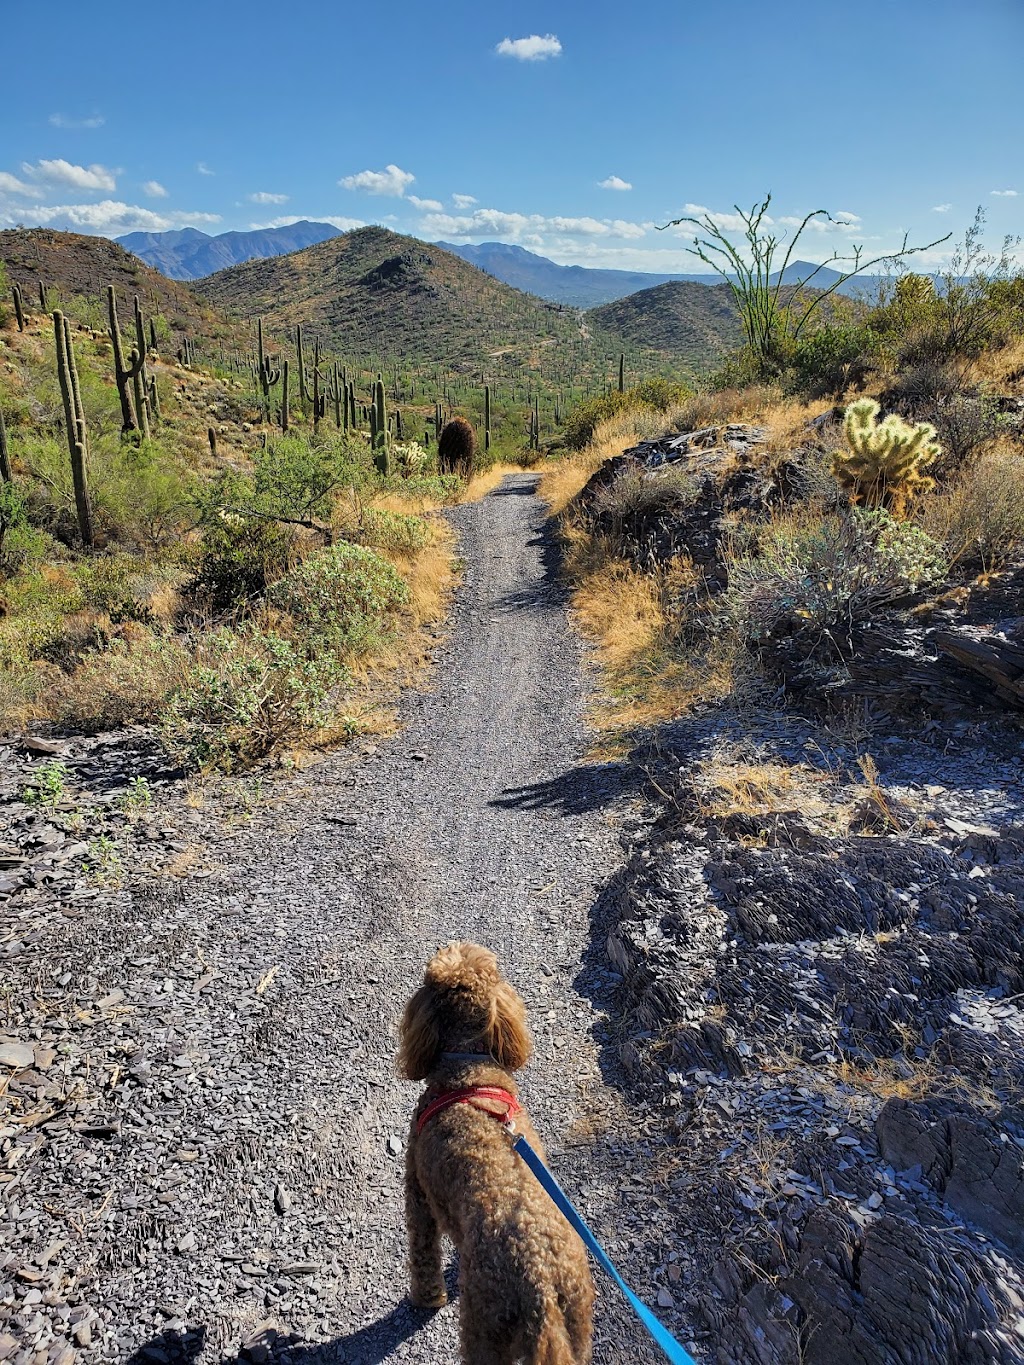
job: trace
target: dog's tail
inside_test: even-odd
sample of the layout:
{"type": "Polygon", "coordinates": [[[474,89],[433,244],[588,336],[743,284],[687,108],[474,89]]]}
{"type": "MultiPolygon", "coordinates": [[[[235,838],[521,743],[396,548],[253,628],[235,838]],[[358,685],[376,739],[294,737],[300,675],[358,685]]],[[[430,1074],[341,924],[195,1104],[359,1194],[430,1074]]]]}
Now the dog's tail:
{"type": "Polygon", "coordinates": [[[577,1358],[572,1346],[561,1311],[555,1302],[548,1305],[532,1353],[527,1356],[528,1365],[578,1365],[577,1358]]]}

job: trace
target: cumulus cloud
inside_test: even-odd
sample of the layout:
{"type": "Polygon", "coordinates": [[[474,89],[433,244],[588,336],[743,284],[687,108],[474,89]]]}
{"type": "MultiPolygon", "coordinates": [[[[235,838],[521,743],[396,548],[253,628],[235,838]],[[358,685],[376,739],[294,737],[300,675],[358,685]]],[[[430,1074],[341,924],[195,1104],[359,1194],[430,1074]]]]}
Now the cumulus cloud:
{"type": "Polygon", "coordinates": [[[351,218],[319,214],[308,214],[304,215],[288,215],[277,217],[267,222],[250,224],[250,230],[256,231],[271,228],[278,228],[290,226],[301,221],[310,221],[320,223],[328,223],[343,232],[356,229],[367,225],[363,221],[351,218]]]}
{"type": "Polygon", "coordinates": [[[289,195],[262,191],[249,194],[247,197],[250,202],[263,205],[278,205],[288,202],[289,195]]]}
{"type": "Polygon", "coordinates": [[[96,114],[83,118],[74,118],[58,112],[50,115],[48,121],[51,126],[64,129],[92,129],[102,126],[105,122],[105,118],[101,115],[96,114]]]}
{"type": "MultiPolygon", "coordinates": [[[[174,212],[162,214],[146,208],[120,201],[105,200],[94,203],[58,205],[32,208],[31,223],[104,236],[119,236],[132,231],[164,231],[177,227],[213,224],[220,222],[220,215],[200,212],[174,212]]],[[[0,225],[8,226],[27,221],[27,215],[13,213],[9,210],[0,210],[0,225]]]]}
{"type": "Polygon", "coordinates": [[[1004,189],[1002,190],[991,190],[991,195],[998,197],[1017,197],[1018,191],[1014,189],[1004,189]]]}
{"type": "Polygon", "coordinates": [[[627,191],[632,190],[633,185],[616,175],[611,175],[604,180],[598,183],[600,188],[617,191],[627,191]]]}
{"type": "Polygon", "coordinates": [[[366,192],[370,194],[397,197],[403,197],[407,188],[414,182],[415,176],[393,164],[388,164],[383,171],[366,170],[344,177],[338,182],[340,186],[349,190],[366,192]]]}
{"type": "Polygon", "coordinates": [[[50,185],[66,185],[77,189],[105,191],[109,192],[116,189],[116,172],[99,164],[93,164],[87,167],[79,166],[62,159],[40,160],[36,165],[22,164],[23,173],[50,185]]]}
{"type": "Polygon", "coordinates": [[[466,194],[456,194],[451,195],[452,201],[456,208],[463,209],[470,208],[478,202],[474,196],[466,194]]]}
{"type": "Polygon", "coordinates": [[[0,193],[19,195],[23,197],[36,198],[42,197],[42,192],[38,187],[30,185],[7,172],[0,172],[0,193]]]}
{"type": "Polygon", "coordinates": [[[168,191],[161,183],[155,180],[150,180],[142,183],[142,190],[148,197],[155,198],[164,198],[168,197],[168,191]]]}
{"type": "Polygon", "coordinates": [[[421,210],[430,211],[443,211],[443,206],[441,202],[433,199],[426,199],[413,195],[407,195],[408,201],[415,207],[421,210]]]}
{"type": "Polygon", "coordinates": [[[952,203],[943,203],[945,204],[936,205],[932,207],[931,211],[935,213],[944,214],[949,212],[952,207],[952,203]]]}
{"type": "Polygon", "coordinates": [[[562,51],[562,46],[557,36],[550,34],[544,36],[534,35],[513,40],[507,37],[497,44],[495,51],[498,55],[507,56],[522,61],[538,61],[559,56],[562,51]]]}
{"type": "Polygon", "coordinates": [[[602,238],[636,238],[645,236],[646,228],[642,225],[618,219],[598,219],[591,217],[546,216],[538,214],[526,214],[479,207],[470,214],[458,215],[434,212],[426,215],[419,228],[428,236],[447,237],[489,237],[508,238],[533,245],[541,245],[545,234],[556,233],[567,237],[602,238]]]}
{"type": "Polygon", "coordinates": [[[215,176],[216,172],[211,169],[203,160],[196,163],[196,171],[201,175],[209,177],[215,176]]]}

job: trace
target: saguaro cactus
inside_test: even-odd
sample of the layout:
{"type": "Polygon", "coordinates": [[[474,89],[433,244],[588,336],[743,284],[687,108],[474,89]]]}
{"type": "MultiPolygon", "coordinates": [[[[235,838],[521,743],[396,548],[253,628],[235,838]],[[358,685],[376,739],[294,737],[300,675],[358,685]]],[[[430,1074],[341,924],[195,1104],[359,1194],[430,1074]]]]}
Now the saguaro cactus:
{"type": "Polygon", "coordinates": [[[618,375],[618,391],[620,394],[624,392],[624,354],[620,352],[618,375]]]}
{"type": "Polygon", "coordinates": [[[278,383],[281,377],[281,368],[274,369],[269,356],[265,353],[262,318],[258,318],[258,377],[263,396],[264,407],[266,419],[270,419],[270,394],[272,387],[278,383]]]}
{"type": "Polygon", "coordinates": [[[11,467],[6,429],[2,409],[0,409],[0,482],[13,482],[13,475],[11,467]]]}
{"type": "Polygon", "coordinates": [[[18,328],[22,333],[25,329],[25,318],[22,294],[20,286],[15,282],[12,286],[12,294],[18,328]]]}
{"type": "Polygon", "coordinates": [[[107,290],[109,323],[115,370],[115,379],[122,413],[122,435],[138,429],[128,389],[129,382],[135,380],[137,372],[141,367],[137,351],[133,350],[131,354],[136,359],[129,365],[125,366],[121,336],[118,323],[114,286],[110,285],[107,290]]]}
{"type": "Polygon", "coordinates": [[[485,452],[489,451],[491,442],[491,404],[490,385],[484,385],[484,446],[485,452]]]}
{"type": "Polygon", "coordinates": [[[296,343],[300,401],[304,404],[308,396],[306,386],[304,363],[302,329],[301,324],[296,324],[296,343]]]}
{"type": "Polygon", "coordinates": [[[53,313],[57,368],[64,409],[71,462],[76,508],[80,534],[84,545],[90,549],[94,543],[91,506],[89,497],[87,471],[87,440],[86,425],[69,325],[60,310],[53,313]]]}
{"type": "Polygon", "coordinates": [[[289,361],[285,359],[282,365],[282,390],[281,413],[281,428],[283,433],[287,432],[289,424],[289,361]]]}

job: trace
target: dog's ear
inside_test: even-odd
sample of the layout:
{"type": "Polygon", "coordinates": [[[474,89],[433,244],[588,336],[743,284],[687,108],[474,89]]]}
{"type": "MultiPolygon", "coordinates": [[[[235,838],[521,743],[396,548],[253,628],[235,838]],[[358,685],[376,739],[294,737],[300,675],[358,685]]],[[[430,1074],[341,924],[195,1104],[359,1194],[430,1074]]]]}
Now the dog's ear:
{"type": "Polygon", "coordinates": [[[440,1051],[440,1025],[437,993],[432,986],[424,984],[414,994],[407,1005],[400,1027],[400,1046],[398,1058],[399,1073],[410,1080],[421,1080],[435,1067],[440,1051]]]}
{"type": "Polygon", "coordinates": [[[496,986],[492,1001],[491,1018],[488,1042],[491,1055],[507,1070],[514,1071],[524,1066],[532,1053],[532,1042],[526,1022],[525,1007],[521,998],[511,986],[503,981],[496,986]]]}

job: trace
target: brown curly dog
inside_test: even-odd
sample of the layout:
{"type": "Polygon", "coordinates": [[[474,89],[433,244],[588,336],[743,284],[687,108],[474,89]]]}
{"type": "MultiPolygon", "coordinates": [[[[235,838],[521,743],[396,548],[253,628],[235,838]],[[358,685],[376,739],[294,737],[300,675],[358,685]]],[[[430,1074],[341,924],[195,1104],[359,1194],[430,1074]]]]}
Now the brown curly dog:
{"type": "Polygon", "coordinates": [[[408,1003],[401,1026],[400,1072],[409,1079],[428,1081],[411,1124],[406,1163],[406,1194],[411,1300],[421,1307],[441,1307],[446,1301],[439,1238],[443,1231],[459,1249],[461,1354],[466,1365],[588,1365],[591,1359],[593,1286],[583,1245],[512,1147],[500,1120],[514,1111],[516,1127],[543,1157],[543,1151],[531,1123],[518,1105],[512,1073],[526,1064],[532,1048],[522,999],[501,976],[494,953],[474,943],[456,942],[439,951],[428,963],[423,984],[408,1003]]]}

